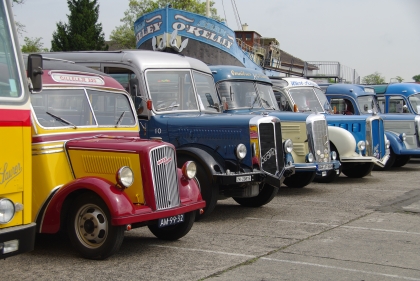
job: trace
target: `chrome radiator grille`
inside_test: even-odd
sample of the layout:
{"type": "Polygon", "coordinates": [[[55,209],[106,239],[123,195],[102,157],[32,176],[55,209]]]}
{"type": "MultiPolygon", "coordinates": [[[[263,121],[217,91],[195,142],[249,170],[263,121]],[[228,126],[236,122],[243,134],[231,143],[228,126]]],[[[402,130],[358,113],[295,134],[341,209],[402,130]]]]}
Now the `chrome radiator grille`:
{"type": "Polygon", "coordinates": [[[380,159],[384,156],[386,152],[385,141],[385,136],[383,120],[379,118],[371,118],[366,121],[368,122],[367,127],[366,138],[369,144],[366,145],[367,151],[367,156],[373,156],[380,159]]]}
{"type": "Polygon", "coordinates": [[[150,160],[152,171],[153,182],[156,206],[157,210],[167,209],[179,206],[180,204],[180,200],[178,187],[177,172],[175,153],[174,149],[168,146],[160,146],[150,151],[150,160]]]}
{"type": "MultiPolygon", "coordinates": [[[[312,132],[313,140],[313,153],[317,162],[325,162],[330,161],[330,149],[328,135],[328,129],[327,124],[325,119],[321,119],[323,120],[317,120],[313,121],[312,126],[312,131],[307,130],[309,131],[307,132],[312,132]]],[[[308,135],[308,139],[310,140],[310,138],[308,135]]]]}
{"type": "Polygon", "coordinates": [[[275,175],[282,170],[284,166],[282,138],[281,129],[280,123],[259,123],[260,144],[261,158],[262,170],[270,174],[275,175]]]}

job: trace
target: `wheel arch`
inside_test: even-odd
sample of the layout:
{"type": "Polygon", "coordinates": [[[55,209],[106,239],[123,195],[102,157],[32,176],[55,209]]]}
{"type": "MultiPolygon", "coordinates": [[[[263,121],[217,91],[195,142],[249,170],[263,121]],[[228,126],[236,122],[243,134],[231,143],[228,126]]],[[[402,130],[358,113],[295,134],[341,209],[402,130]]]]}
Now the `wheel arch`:
{"type": "Polygon", "coordinates": [[[404,147],[404,145],[400,140],[397,134],[394,133],[389,131],[385,131],[386,138],[390,141],[390,146],[395,154],[397,155],[401,154],[401,151],[404,147]]]}
{"type": "Polygon", "coordinates": [[[94,193],[104,201],[110,211],[111,217],[128,215],[134,213],[134,206],[126,194],[115,186],[116,185],[104,179],[91,177],[77,179],[63,186],[55,193],[48,200],[40,210],[44,209],[44,211],[39,213],[37,219],[37,229],[39,233],[55,233],[59,231],[65,220],[70,206],[77,196],[83,193],[90,192],[94,193]]]}
{"type": "Polygon", "coordinates": [[[331,143],[335,146],[340,156],[340,157],[347,156],[353,156],[354,153],[356,148],[356,141],[354,137],[351,133],[344,129],[339,127],[332,126],[328,126],[328,130],[330,142],[331,143]]]}

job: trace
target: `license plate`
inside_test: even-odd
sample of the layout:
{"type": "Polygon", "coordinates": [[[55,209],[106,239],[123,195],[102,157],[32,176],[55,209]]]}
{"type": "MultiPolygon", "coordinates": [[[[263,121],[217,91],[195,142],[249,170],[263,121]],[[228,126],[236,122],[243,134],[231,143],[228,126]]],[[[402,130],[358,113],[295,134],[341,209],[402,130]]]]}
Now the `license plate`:
{"type": "Polygon", "coordinates": [[[172,225],[178,224],[184,222],[184,214],[180,214],[178,215],[169,217],[160,219],[158,221],[158,227],[160,228],[172,225]]]}
{"type": "Polygon", "coordinates": [[[327,174],[327,172],[326,171],[322,171],[322,177],[326,176],[327,174]]]}
{"type": "Polygon", "coordinates": [[[236,182],[250,182],[251,180],[251,176],[240,176],[236,177],[236,182]]]}

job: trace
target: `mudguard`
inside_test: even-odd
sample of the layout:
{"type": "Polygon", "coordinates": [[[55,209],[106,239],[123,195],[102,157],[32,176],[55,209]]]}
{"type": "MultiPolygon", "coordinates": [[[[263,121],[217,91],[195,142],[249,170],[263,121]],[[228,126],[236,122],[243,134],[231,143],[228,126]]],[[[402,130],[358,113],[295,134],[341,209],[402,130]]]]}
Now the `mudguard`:
{"type": "Polygon", "coordinates": [[[69,195],[80,190],[89,190],[99,195],[106,204],[112,217],[118,217],[131,215],[134,211],[134,206],[126,194],[115,186],[115,184],[104,179],[96,177],[85,177],[74,180],[63,186],[53,195],[49,202],[45,202],[46,206],[43,213],[38,214],[37,222],[39,226],[39,233],[54,233],[58,232],[60,228],[62,207],[69,195]]]}
{"type": "Polygon", "coordinates": [[[347,157],[360,156],[355,152],[356,146],[356,141],[353,135],[348,131],[342,128],[333,126],[328,126],[329,139],[334,145],[337,149],[340,157],[347,157]]]}

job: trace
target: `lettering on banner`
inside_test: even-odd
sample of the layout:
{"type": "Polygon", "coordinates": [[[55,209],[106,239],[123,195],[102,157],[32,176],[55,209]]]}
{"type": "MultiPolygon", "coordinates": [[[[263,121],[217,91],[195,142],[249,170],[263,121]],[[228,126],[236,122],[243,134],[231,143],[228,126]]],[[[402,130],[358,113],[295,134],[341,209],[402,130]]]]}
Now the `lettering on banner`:
{"type": "Polygon", "coordinates": [[[20,163],[17,163],[16,165],[9,167],[8,163],[7,162],[3,164],[3,169],[0,168],[0,184],[5,184],[5,186],[14,178],[20,174],[23,170],[20,163]]]}

